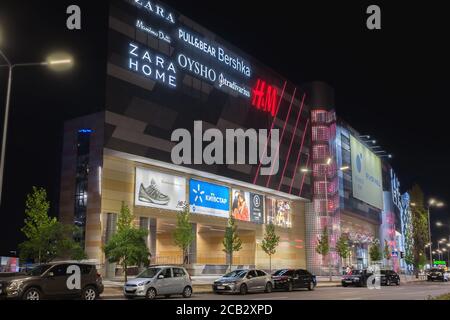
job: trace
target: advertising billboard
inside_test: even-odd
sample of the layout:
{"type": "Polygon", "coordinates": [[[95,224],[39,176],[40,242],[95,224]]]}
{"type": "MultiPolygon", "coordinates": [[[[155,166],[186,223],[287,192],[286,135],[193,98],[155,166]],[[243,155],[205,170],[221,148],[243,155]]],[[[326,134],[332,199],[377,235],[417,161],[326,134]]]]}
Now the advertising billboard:
{"type": "Polygon", "coordinates": [[[193,179],[191,179],[189,183],[189,197],[190,209],[192,213],[211,215],[224,218],[229,218],[230,210],[229,188],[227,187],[193,179]]]}
{"type": "Polygon", "coordinates": [[[135,186],[135,205],[138,206],[153,207],[170,210],[181,210],[184,206],[186,202],[186,178],[167,174],[151,170],[137,167],[136,169],[135,186]]]}
{"type": "Polygon", "coordinates": [[[291,202],[289,201],[274,198],[270,197],[266,197],[266,223],[271,223],[277,226],[287,228],[292,228],[292,219],[291,202]]]}
{"type": "Polygon", "coordinates": [[[352,177],[353,197],[358,199],[381,210],[383,209],[383,197],[381,163],[380,158],[373,153],[370,149],[365,146],[354,137],[350,135],[351,153],[352,177]]]}
{"type": "Polygon", "coordinates": [[[238,220],[252,222],[262,224],[264,221],[264,196],[262,195],[238,189],[233,189],[232,192],[232,209],[231,209],[233,217],[238,220]]]}

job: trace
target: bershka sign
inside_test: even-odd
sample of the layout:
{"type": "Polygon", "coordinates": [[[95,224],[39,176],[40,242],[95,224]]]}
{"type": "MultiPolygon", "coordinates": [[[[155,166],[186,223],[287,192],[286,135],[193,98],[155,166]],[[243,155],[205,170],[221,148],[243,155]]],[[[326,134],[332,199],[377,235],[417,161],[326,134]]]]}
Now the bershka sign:
{"type": "Polygon", "coordinates": [[[187,31],[179,27],[178,32],[178,38],[187,44],[201,51],[209,56],[216,58],[217,60],[238,72],[248,77],[252,76],[251,75],[251,70],[250,68],[243,59],[235,56],[226,52],[224,48],[210,44],[207,40],[203,40],[187,31]]]}
{"type": "Polygon", "coordinates": [[[174,17],[172,13],[164,9],[164,8],[157,4],[152,1],[144,0],[134,0],[134,2],[137,6],[141,7],[145,10],[152,14],[157,16],[173,24],[175,23],[174,17]]]}

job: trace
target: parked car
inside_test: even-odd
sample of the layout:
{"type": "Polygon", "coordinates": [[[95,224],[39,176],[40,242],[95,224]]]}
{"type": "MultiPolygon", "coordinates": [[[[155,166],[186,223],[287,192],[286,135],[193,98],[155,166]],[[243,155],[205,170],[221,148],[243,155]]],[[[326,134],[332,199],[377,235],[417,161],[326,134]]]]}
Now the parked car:
{"type": "Polygon", "coordinates": [[[449,280],[449,273],[442,269],[434,268],[432,269],[430,269],[427,273],[427,281],[439,281],[448,282],[449,280]]]}
{"type": "Polygon", "coordinates": [[[223,293],[239,293],[244,295],[248,292],[254,292],[261,291],[269,293],[272,292],[274,285],[272,277],[264,271],[255,269],[239,269],[226,274],[220,278],[215,281],[213,285],[213,292],[218,294],[223,293]]]}
{"type": "Polygon", "coordinates": [[[193,292],[191,277],[185,268],[172,266],[154,266],[144,270],[132,280],[128,280],[124,286],[123,291],[125,298],[132,299],[136,297],[144,297],[149,300],[154,299],[158,296],[164,296],[167,298],[173,295],[181,295],[185,298],[190,298],[193,292]]]}
{"type": "Polygon", "coordinates": [[[389,286],[393,284],[400,285],[400,277],[395,271],[391,270],[381,270],[380,273],[381,273],[381,277],[380,281],[381,285],[384,285],[389,286]]]}
{"type": "Polygon", "coordinates": [[[298,288],[306,288],[311,291],[316,287],[317,283],[315,274],[314,276],[306,270],[300,269],[280,269],[275,271],[272,275],[273,280],[275,289],[283,289],[287,291],[291,291],[298,288]]]}
{"type": "Polygon", "coordinates": [[[45,298],[80,298],[86,300],[93,300],[97,299],[104,289],[101,276],[97,271],[95,265],[79,263],[61,263],[42,264],[24,273],[20,273],[7,277],[0,278],[0,295],[8,299],[41,300],[45,298]],[[69,277],[73,276],[73,271],[67,268],[71,266],[79,267],[81,275],[79,289],[70,287],[68,284],[69,277]]]}
{"type": "Polygon", "coordinates": [[[367,284],[367,280],[372,274],[373,273],[366,271],[368,270],[362,269],[364,270],[353,270],[348,274],[343,276],[341,282],[343,287],[352,286],[357,286],[361,287],[366,285],[367,284]]]}

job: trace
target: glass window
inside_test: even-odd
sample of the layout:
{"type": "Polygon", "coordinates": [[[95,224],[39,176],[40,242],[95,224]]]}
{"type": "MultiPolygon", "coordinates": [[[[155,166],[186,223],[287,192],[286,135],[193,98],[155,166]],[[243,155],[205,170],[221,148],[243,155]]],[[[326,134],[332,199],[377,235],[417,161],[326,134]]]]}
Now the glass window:
{"type": "Polygon", "coordinates": [[[224,275],[223,277],[226,278],[243,278],[247,273],[247,271],[245,270],[236,270],[224,275]]]}
{"type": "Polygon", "coordinates": [[[263,271],[259,270],[256,271],[259,278],[260,277],[266,276],[266,273],[263,271]]]}
{"type": "Polygon", "coordinates": [[[162,268],[149,268],[145,270],[138,275],[137,278],[154,278],[158,273],[161,269],[162,268]]]}
{"type": "Polygon", "coordinates": [[[278,270],[272,275],[277,276],[293,276],[293,270],[285,269],[280,269],[282,270],[278,270]]]}
{"type": "Polygon", "coordinates": [[[53,272],[54,276],[63,276],[67,275],[67,267],[69,267],[65,264],[60,264],[62,265],[57,265],[50,269],[50,272],[53,272]]]}
{"type": "Polygon", "coordinates": [[[163,275],[165,279],[166,278],[172,278],[172,275],[171,268],[167,268],[163,270],[160,274],[161,275],[163,275]]]}
{"type": "Polygon", "coordinates": [[[255,270],[250,270],[252,271],[249,271],[247,276],[248,278],[252,278],[257,277],[257,274],[255,270]]]}
{"type": "Polygon", "coordinates": [[[183,269],[179,268],[173,268],[173,276],[176,277],[184,277],[185,275],[185,273],[183,269]]]}
{"type": "Polygon", "coordinates": [[[82,274],[86,274],[84,275],[90,274],[93,267],[92,265],[79,265],[81,273],[82,274]]]}

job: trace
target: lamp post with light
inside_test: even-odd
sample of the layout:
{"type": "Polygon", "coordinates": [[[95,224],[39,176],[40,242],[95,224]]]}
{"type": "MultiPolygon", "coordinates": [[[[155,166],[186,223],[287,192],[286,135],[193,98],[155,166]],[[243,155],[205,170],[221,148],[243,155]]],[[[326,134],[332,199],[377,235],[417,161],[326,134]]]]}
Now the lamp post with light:
{"type": "MultiPolygon", "coordinates": [[[[330,220],[328,205],[328,175],[330,166],[332,162],[332,158],[328,158],[326,162],[324,165],[326,169],[325,170],[324,180],[325,192],[325,209],[327,221],[327,227],[329,234],[328,239],[328,244],[330,249],[330,237],[331,235],[330,220]]],[[[332,280],[331,256],[331,250],[329,249],[328,257],[329,279],[331,282],[332,280]]],[[[339,171],[345,171],[349,169],[348,165],[342,167],[336,170],[339,171]]],[[[312,172],[311,171],[311,170],[307,168],[303,168],[300,170],[304,173],[312,172]]]]}
{"type": "MultiPolygon", "coordinates": [[[[428,221],[428,229],[429,239],[430,243],[432,243],[431,232],[431,228],[430,209],[432,207],[443,207],[444,205],[444,203],[436,200],[432,198],[428,201],[427,209],[428,221]]],[[[432,251],[432,247],[430,244],[429,248],[430,262],[430,268],[432,267],[433,263],[432,251]]],[[[415,207],[416,205],[415,203],[411,203],[411,206],[415,207]]]]}
{"type": "Polygon", "coordinates": [[[8,77],[5,109],[3,129],[2,142],[1,152],[0,159],[0,205],[1,205],[3,185],[5,158],[7,137],[9,113],[11,97],[11,91],[13,76],[13,70],[17,68],[27,67],[44,66],[54,67],[61,66],[70,66],[74,63],[71,58],[63,57],[50,57],[47,61],[35,63],[12,63],[10,59],[0,50],[0,56],[6,63],[6,65],[1,65],[0,67],[8,67],[8,77]]]}

